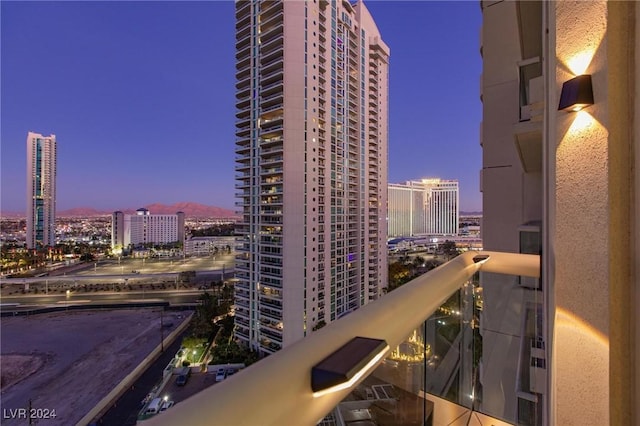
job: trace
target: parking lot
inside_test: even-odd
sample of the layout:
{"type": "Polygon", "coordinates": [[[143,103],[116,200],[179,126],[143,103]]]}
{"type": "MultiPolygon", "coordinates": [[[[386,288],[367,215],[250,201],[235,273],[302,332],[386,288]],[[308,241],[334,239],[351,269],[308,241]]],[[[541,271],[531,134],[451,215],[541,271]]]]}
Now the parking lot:
{"type": "MultiPolygon", "coordinates": [[[[157,309],[133,309],[112,311],[97,311],[45,314],[32,316],[3,318],[1,323],[2,345],[0,359],[2,366],[2,406],[5,411],[30,407],[36,409],[55,411],[56,418],[38,419],[38,425],[64,425],[75,424],[103,398],[159,344],[161,337],[167,335],[186,319],[187,315],[181,312],[162,312],[157,309]]],[[[22,425],[28,422],[23,418],[3,418],[2,425],[22,425]]]]}

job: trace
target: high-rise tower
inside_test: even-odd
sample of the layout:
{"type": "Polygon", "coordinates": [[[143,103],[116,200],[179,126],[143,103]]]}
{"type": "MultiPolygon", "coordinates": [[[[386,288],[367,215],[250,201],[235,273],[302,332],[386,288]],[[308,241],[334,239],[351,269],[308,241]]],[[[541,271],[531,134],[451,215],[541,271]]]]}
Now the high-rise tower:
{"type": "Polygon", "coordinates": [[[388,204],[388,232],[390,236],[439,235],[457,235],[459,224],[459,189],[457,180],[444,180],[436,178],[408,181],[404,184],[388,184],[389,197],[388,204]]]}
{"type": "Polygon", "coordinates": [[[26,242],[29,249],[55,245],[56,190],[56,175],[57,171],[56,160],[56,139],[55,135],[46,136],[28,131],[27,142],[27,228],[26,242]]]}
{"type": "Polygon", "coordinates": [[[236,228],[241,237],[236,262],[236,337],[263,353],[271,353],[300,339],[313,330],[381,296],[387,281],[386,251],[388,58],[389,52],[369,12],[361,1],[354,4],[321,0],[301,1],[236,1],[236,170],[242,219],[236,228]]]}

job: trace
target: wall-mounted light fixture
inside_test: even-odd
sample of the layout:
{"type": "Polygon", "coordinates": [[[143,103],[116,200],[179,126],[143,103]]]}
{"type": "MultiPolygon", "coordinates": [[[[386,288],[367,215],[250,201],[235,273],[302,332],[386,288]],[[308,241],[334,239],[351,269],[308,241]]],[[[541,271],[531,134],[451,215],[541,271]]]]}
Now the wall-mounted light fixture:
{"type": "Polygon", "coordinates": [[[563,83],[558,110],[563,110],[569,112],[575,112],[591,105],[594,103],[591,75],[585,74],[576,77],[563,83]]]}
{"type": "Polygon", "coordinates": [[[357,381],[380,361],[390,348],[385,340],[360,337],[355,337],[312,368],[311,375],[311,385],[314,397],[318,397],[353,386],[357,381]]]}
{"type": "Polygon", "coordinates": [[[477,255],[473,257],[473,262],[476,263],[485,263],[490,257],[490,255],[484,255],[480,254],[482,255],[477,255]]]}

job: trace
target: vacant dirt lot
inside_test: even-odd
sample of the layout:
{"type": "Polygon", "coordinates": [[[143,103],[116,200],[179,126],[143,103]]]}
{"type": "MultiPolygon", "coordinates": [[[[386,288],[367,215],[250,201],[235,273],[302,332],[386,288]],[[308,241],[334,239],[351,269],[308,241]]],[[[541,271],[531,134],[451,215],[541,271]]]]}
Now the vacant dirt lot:
{"type": "Polygon", "coordinates": [[[71,425],[76,423],[89,411],[131,371],[160,343],[161,335],[167,336],[186,317],[185,313],[163,312],[163,324],[172,323],[173,327],[161,329],[161,318],[159,309],[133,309],[135,310],[95,311],[45,314],[26,317],[3,318],[0,324],[0,358],[2,382],[1,395],[3,417],[2,424],[13,425],[29,424],[26,418],[6,418],[17,417],[15,409],[28,408],[30,399],[32,410],[39,415],[51,414],[55,410],[56,418],[38,419],[38,425],[71,425]]]}

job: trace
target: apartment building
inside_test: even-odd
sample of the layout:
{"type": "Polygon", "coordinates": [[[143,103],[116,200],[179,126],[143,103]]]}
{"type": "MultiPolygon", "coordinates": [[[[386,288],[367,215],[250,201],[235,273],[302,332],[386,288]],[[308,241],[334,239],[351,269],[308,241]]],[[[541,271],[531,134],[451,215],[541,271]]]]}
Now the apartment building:
{"type": "Polygon", "coordinates": [[[55,245],[56,193],[57,159],[56,151],[57,147],[55,135],[44,136],[38,133],[28,132],[26,143],[27,162],[26,167],[27,174],[26,178],[27,186],[26,190],[27,208],[26,224],[27,228],[26,238],[27,248],[32,249],[55,245]]]}
{"type": "Polygon", "coordinates": [[[373,19],[363,3],[317,0],[303,1],[236,1],[236,164],[238,196],[242,217],[235,231],[242,235],[237,248],[235,298],[236,313],[235,334],[239,340],[262,353],[272,353],[302,338],[310,332],[355,310],[382,295],[387,281],[386,243],[387,163],[388,48],[383,41],[373,19]]]}
{"type": "Polygon", "coordinates": [[[152,214],[145,208],[136,209],[136,214],[132,215],[117,211],[112,214],[112,248],[125,248],[131,245],[172,243],[179,242],[184,243],[185,237],[185,219],[183,211],[175,214],[152,214]]]}
{"type": "Polygon", "coordinates": [[[457,235],[459,226],[459,186],[457,180],[444,180],[436,178],[430,178],[417,181],[408,181],[403,184],[388,184],[388,233],[389,237],[424,235],[457,235]]]}

